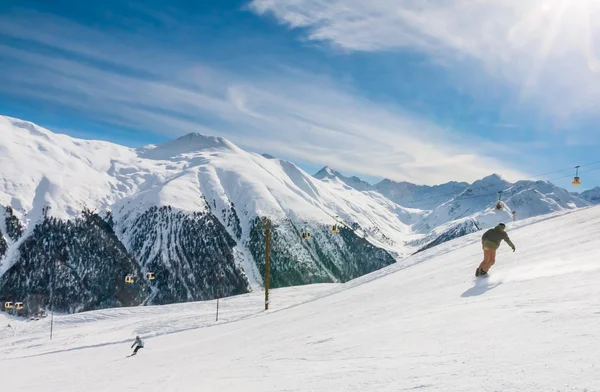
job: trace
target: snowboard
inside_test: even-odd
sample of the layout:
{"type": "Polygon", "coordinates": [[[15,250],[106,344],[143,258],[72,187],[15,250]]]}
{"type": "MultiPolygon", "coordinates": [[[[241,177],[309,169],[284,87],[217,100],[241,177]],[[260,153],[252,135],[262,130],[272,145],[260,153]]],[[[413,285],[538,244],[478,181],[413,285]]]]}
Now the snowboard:
{"type": "Polygon", "coordinates": [[[487,278],[489,275],[489,273],[478,275],[477,274],[477,270],[475,275],[476,279],[483,278],[487,278]]]}

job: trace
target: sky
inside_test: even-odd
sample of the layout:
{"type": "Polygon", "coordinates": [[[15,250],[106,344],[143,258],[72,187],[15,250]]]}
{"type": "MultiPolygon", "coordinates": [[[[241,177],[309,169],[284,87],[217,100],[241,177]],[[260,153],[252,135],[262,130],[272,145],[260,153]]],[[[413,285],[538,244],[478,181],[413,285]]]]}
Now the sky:
{"type": "Polygon", "coordinates": [[[575,192],[600,184],[600,0],[404,0],[222,0],[218,1],[198,0],[107,0],[100,2],[75,2],[64,0],[3,0],[0,9],[0,114],[24,119],[58,132],[82,138],[105,140],[134,147],[166,141],[191,132],[225,137],[245,149],[293,161],[312,174],[325,165],[372,182],[385,178],[435,185],[452,180],[470,182],[496,172],[509,180],[548,179],[575,192]],[[582,187],[571,186],[575,165],[581,165],[582,187]]]}

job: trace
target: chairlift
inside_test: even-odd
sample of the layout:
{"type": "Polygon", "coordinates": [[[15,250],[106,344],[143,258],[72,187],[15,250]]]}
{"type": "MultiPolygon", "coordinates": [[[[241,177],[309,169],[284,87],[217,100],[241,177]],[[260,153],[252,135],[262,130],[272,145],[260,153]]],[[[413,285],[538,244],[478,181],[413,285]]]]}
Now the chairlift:
{"type": "Polygon", "coordinates": [[[155,278],[155,276],[153,272],[147,272],[146,274],[146,278],[149,280],[154,280],[155,278]]]}
{"type": "Polygon", "coordinates": [[[5,309],[13,309],[14,307],[13,303],[9,301],[4,303],[6,304],[4,305],[5,309]]]}
{"type": "Polygon", "coordinates": [[[125,278],[125,282],[129,284],[135,283],[134,282],[134,280],[132,275],[127,275],[125,278]]]}
{"type": "Polygon", "coordinates": [[[504,210],[504,205],[501,198],[502,198],[502,191],[499,191],[498,194],[498,202],[496,203],[495,210],[504,210]]]}
{"type": "Polygon", "coordinates": [[[14,304],[16,305],[15,306],[16,310],[23,310],[24,307],[22,302],[18,302],[14,304]]]}
{"type": "Polygon", "coordinates": [[[581,183],[579,175],[579,170],[580,166],[576,166],[576,174],[572,182],[573,185],[581,185],[581,183]]]}

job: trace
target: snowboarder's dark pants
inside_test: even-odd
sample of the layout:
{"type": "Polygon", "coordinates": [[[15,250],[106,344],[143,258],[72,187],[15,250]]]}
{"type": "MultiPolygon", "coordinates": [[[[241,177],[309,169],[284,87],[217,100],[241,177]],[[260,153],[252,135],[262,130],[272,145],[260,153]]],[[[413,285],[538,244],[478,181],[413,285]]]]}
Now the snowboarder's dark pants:
{"type": "Polygon", "coordinates": [[[137,346],[134,350],[133,355],[137,354],[137,351],[142,348],[144,347],[140,346],[137,346]]]}

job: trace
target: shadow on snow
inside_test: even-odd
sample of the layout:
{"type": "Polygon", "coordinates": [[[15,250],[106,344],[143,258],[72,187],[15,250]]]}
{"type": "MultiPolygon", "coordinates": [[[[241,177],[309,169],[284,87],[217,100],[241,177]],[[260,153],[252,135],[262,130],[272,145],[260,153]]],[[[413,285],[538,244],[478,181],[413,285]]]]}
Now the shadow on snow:
{"type": "Polygon", "coordinates": [[[475,281],[475,285],[467,290],[461,294],[461,297],[469,297],[478,296],[482,295],[491,290],[495,288],[501,284],[501,282],[490,282],[488,279],[490,278],[481,278],[475,281]]]}

